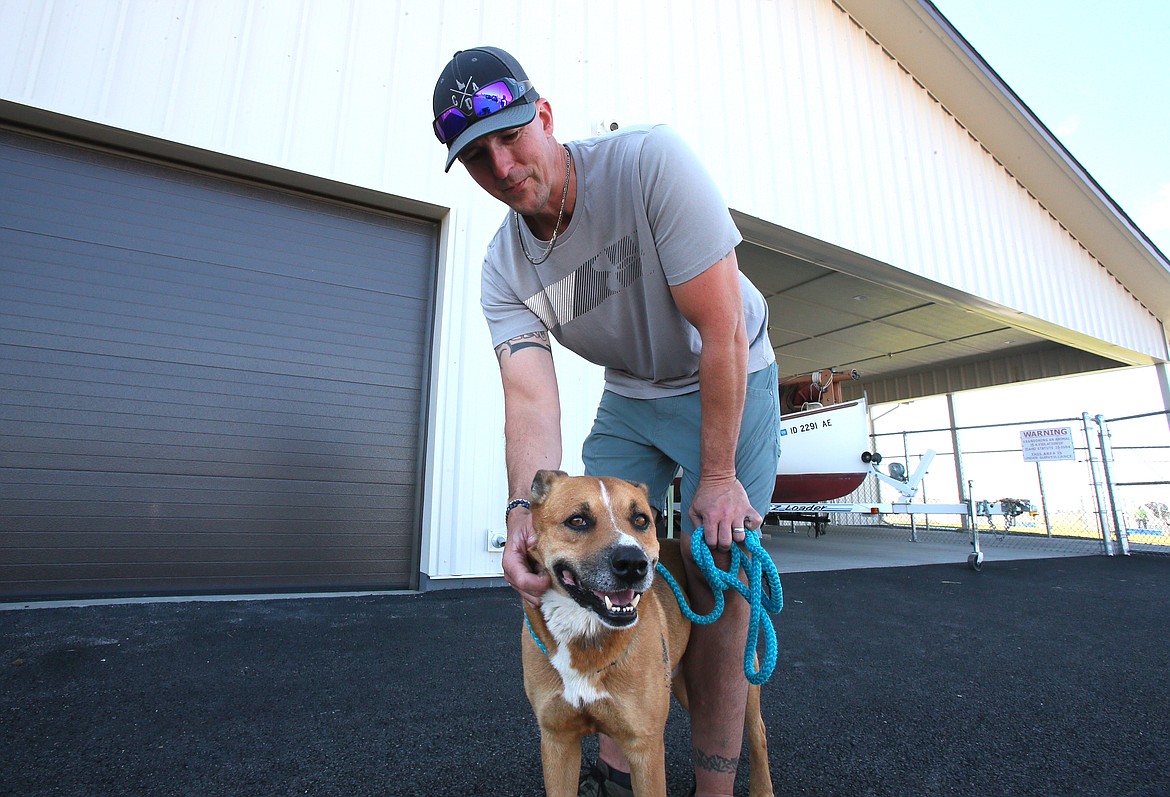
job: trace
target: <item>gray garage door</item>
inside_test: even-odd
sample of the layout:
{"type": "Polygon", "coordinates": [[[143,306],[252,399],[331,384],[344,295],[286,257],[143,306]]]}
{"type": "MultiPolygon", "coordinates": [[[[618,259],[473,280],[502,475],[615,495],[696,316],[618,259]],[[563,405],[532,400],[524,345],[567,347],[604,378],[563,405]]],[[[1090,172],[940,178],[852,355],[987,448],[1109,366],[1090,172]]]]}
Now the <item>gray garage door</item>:
{"type": "Polygon", "coordinates": [[[12,133],[0,132],[0,597],[27,597],[410,587],[418,571],[420,455],[437,253],[434,224],[12,133]]]}

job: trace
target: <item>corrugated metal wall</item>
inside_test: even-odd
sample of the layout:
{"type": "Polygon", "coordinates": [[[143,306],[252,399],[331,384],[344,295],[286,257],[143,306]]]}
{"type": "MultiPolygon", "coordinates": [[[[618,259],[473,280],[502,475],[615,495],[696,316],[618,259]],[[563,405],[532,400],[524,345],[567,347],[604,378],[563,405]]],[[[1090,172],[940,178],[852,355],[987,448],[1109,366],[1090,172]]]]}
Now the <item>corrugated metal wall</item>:
{"type": "MultiPolygon", "coordinates": [[[[559,138],[589,136],[603,118],[628,124],[663,120],[675,125],[708,163],[735,210],[845,248],[1087,337],[1160,357],[1166,344],[1160,326],[927,92],[830,0],[520,2],[516,0],[399,1],[123,0],[7,0],[0,8],[0,98],[454,209],[445,221],[429,456],[431,464],[422,568],[432,579],[498,573],[498,556],[486,552],[486,531],[499,526],[505,492],[500,392],[496,367],[478,308],[478,268],[485,245],[504,214],[457,167],[444,176],[441,149],[429,132],[431,91],[436,73],[456,49],[494,43],[517,55],[555,111],[559,138]]],[[[568,468],[579,467],[575,451],[588,426],[599,387],[597,370],[565,357],[560,365],[568,468]]]]}

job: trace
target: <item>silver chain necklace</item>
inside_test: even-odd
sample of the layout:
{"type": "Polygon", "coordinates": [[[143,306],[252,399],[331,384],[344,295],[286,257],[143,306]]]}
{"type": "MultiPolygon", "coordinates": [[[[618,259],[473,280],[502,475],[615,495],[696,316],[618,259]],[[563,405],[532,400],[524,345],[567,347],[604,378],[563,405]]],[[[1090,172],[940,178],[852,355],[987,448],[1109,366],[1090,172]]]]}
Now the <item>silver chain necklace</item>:
{"type": "Polygon", "coordinates": [[[534,265],[539,265],[546,261],[551,254],[559,233],[567,198],[571,164],[571,155],[567,146],[563,145],[566,153],[566,170],[561,202],[556,225],[550,241],[545,249],[539,257],[534,259],[526,250],[520,228],[520,215],[514,211],[516,230],[522,252],[528,261],[534,265]]]}

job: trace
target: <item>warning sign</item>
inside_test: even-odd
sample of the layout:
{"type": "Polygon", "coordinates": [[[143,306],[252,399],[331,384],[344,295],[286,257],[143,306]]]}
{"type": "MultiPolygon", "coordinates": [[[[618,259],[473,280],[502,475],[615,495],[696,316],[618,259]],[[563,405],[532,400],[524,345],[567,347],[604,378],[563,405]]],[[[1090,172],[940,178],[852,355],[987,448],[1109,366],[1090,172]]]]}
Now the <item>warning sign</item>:
{"type": "Polygon", "coordinates": [[[1076,460],[1073,435],[1070,427],[1059,427],[1055,428],[1024,430],[1020,432],[1021,444],[1024,462],[1031,462],[1061,460],[1076,460]]]}

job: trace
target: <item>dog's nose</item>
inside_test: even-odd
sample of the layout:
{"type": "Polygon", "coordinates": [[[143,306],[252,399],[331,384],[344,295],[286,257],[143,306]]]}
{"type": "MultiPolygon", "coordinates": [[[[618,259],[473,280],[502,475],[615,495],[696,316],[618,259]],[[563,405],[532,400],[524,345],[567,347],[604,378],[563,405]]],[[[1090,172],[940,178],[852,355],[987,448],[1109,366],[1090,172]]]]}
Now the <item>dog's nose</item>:
{"type": "Polygon", "coordinates": [[[619,546],[612,554],[610,558],[610,566],[613,573],[618,579],[631,583],[640,579],[646,575],[649,565],[649,560],[643,551],[638,546],[619,546]]]}

